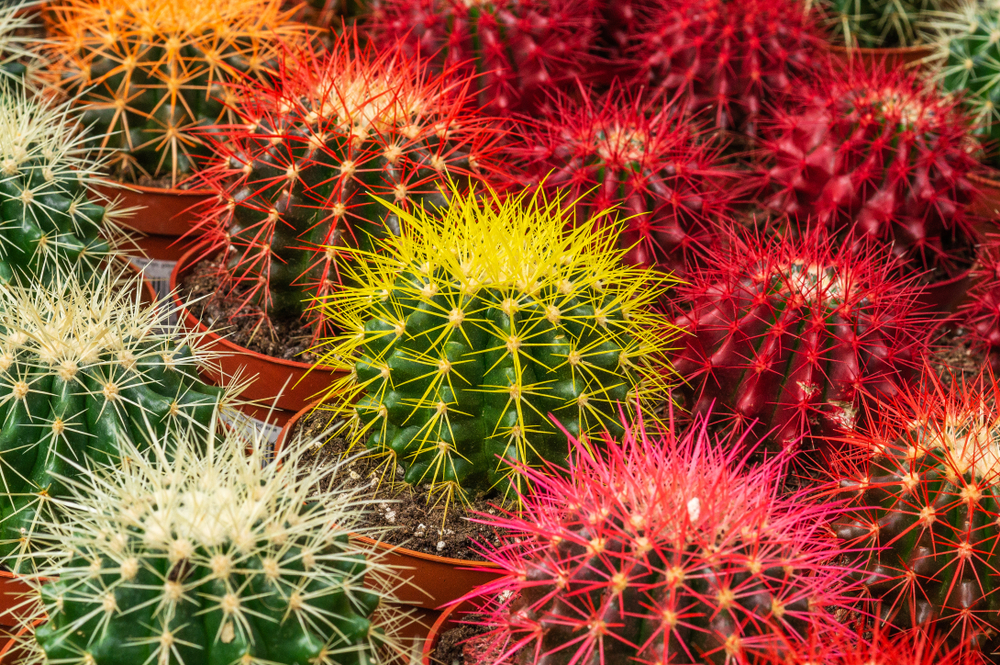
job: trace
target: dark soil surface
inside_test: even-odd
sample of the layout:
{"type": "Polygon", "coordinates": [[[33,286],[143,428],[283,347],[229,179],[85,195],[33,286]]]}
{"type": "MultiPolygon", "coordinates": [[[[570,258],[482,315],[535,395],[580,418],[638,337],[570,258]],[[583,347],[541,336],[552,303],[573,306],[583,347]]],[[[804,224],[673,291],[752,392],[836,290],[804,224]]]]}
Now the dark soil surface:
{"type": "Polygon", "coordinates": [[[180,280],[179,286],[182,300],[187,301],[187,307],[202,323],[238,346],[272,357],[309,363],[315,362],[316,355],[307,351],[312,345],[310,330],[305,328],[301,319],[277,319],[265,316],[260,308],[243,302],[239,295],[225,296],[217,292],[218,282],[217,276],[221,270],[220,261],[208,259],[197,263],[190,272],[180,280]]]}
{"type": "Polygon", "coordinates": [[[962,328],[955,328],[948,331],[939,342],[940,347],[933,355],[931,361],[935,369],[946,385],[950,384],[953,378],[960,378],[970,379],[977,375],[986,362],[986,355],[973,348],[968,336],[968,331],[962,328]]]}
{"type": "MultiPolygon", "coordinates": [[[[457,502],[448,505],[428,495],[429,486],[413,487],[402,482],[393,482],[393,476],[402,476],[402,469],[387,470],[387,459],[371,455],[365,455],[351,460],[345,468],[346,478],[339,473],[336,482],[345,482],[349,488],[365,488],[375,508],[368,513],[370,526],[387,528],[385,533],[379,537],[386,542],[429,554],[452,558],[482,561],[475,543],[499,544],[492,529],[467,520],[473,512],[496,513],[496,509],[490,501],[480,499],[467,506],[457,502]]],[[[303,458],[303,464],[309,466],[333,464],[347,451],[347,441],[341,437],[335,437],[323,445],[308,452],[303,458]]],[[[328,428],[328,414],[312,413],[301,420],[288,439],[294,443],[301,434],[303,441],[310,441],[321,435],[328,428]]]]}
{"type": "MultiPolygon", "coordinates": [[[[492,665],[497,662],[495,651],[489,648],[489,639],[485,637],[478,637],[488,630],[481,626],[463,624],[442,633],[431,659],[432,665],[492,665]]],[[[504,660],[501,665],[511,662],[504,660]]]]}

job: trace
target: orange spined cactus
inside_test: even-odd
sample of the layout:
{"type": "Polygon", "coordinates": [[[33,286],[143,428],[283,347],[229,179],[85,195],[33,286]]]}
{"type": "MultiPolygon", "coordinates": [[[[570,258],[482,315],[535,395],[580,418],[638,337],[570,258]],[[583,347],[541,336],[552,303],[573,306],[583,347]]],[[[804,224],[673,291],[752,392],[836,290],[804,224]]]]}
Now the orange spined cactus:
{"type": "Polygon", "coordinates": [[[78,105],[94,145],[112,153],[112,174],[127,182],[153,181],[174,186],[197,166],[198,158],[208,153],[200,128],[229,121],[225,84],[243,73],[266,78],[279,46],[301,43],[309,35],[309,27],[291,21],[280,0],[68,0],[50,8],[45,17],[51,42],[45,51],[52,64],[45,76],[78,105]]]}

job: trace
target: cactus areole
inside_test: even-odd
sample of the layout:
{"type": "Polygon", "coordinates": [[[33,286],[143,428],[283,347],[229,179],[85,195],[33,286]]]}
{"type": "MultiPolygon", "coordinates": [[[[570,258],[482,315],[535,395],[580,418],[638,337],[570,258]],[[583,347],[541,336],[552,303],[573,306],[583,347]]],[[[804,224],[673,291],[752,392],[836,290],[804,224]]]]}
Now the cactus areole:
{"type": "Polygon", "coordinates": [[[680,291],[690,304],[676,322],[692,334],[680,338],[681,347],[674,359],[676,371],[688,382],[684,391],[695,414],[713,409],[719,417],[728,416],[738,429],[755,426],[778,448],[799,444],[801,437],[827,435],[852,428],[867,396],[895,396],[899,384],[914,376],[913,367],[925,357],[930,326],[917,315],[912,284],[895,276],[886,253],[871,249],[862,255],[833,247],[825,235],[814,233],[800,239],[765,239],[741,233],[730,238],[731,248],[711,257],[680,291]]]}
{"type": "Polygon", "coordinates": [[[357,284],[327,298],[322,307],[346,331],[326,346],[324,364],[347,363],[353,373],[330,390],[351,420],[353,437],[389,455],[405,469],[404,480],[463,497],[492,491],[502,494],[521,484],[508,462],[535,463],[564,460],[567,450],[565,438],[554,423],[581,438],[609,427],[616,430],[619,403],[628,410],[627,398],[644,402],[661,393],[670,379],[665,356],[674,329],[651,307],[671,280],[651,269],[622,266],[614,232],[595,236],[588,228],[566,229],[573,215],[557,201],[523,194],[502,203],[495,195],[454,195],[448,211],[419,210],[412,215],[390,205],[403,222],[403,235],[383,241],[379,252],[361,258],[351,278],[357,284]]]}
{"type": "Polygon", "coordinates": [[[1000,527],[996,521],[1000,510],[1000,390],[989,370],[970,380],[953,379],[947,388],[929,369],[924,384],[913,388],[883,408],[868,426],[851,438],[856,456],[848,458],[834,471],[842,490],[858,507],[836,521],[834,530],[846,545],[872,549],[859,578],[873,598],[881,601],[881,619],[902,630],[929,623],[952,642],[980,648],[992,643],[1000,627],[1000,600],[993,571],[1000,565],[1000,527]]]}

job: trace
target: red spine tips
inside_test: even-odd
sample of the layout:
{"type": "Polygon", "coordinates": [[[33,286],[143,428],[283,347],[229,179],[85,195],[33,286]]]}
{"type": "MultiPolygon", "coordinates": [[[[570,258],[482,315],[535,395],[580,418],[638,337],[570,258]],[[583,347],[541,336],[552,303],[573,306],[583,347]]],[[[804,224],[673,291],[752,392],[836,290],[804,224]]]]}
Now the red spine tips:
{"type": "MultiPolygon", "coordinates": [[[[715,251],[701,268],[688,275],[689,284],[678,289],[687,309],[676,321],[692,334],[682,337],[673,364],[689,386],[685,393],[696,413],[715,403],[717,416],[727,415],[741,428],[753,424],[778,447],[797,445],[803,437],[820,437],[850,428],[870,395],[894,395],[896,385],[912,377],[915,364],[927,355],[930,324],[918,315],[914,299],[918,292],[910,281],[896,277],[887,253],[873,249],[856,253],[835,246],[824,234],[810,233],[803,237],[767,240],[735,231],[724,240],[729,249],[715,251]]],[[[826,446],[819,438],[807,443],[826,446]]]]}

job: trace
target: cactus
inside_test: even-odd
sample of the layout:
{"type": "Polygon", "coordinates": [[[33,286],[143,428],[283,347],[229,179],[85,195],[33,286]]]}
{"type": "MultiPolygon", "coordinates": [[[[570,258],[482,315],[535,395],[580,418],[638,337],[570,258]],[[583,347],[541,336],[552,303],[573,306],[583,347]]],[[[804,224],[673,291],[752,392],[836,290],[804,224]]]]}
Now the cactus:
{"type": "Polygon", "coordinates": [[[971,275],[973,284],[959,310],[958,319],[962,326],[970,330],[968,335],[974,349],[984,354],[994,373],[1000,373],[1000,247],[997,243],[998,237],[992,236],[979,249],[979,257],[971,275]]]}
{"type": "Polygon", "coordinates": [[[284,20],[292,10],[282,10],[280,0],[70,0],[50,6],[45,15],[49,38],[43,53],[51,63],[45,78],[71,99],[88,131],[90,143],[110,153],[112,174],[124,181],[137,182],[143,178],[167,182],[172,187],[198,166],[197,159],[209,155],[202,132],[206,126],[232,121],[227,111],[226,83],[242,72],[265,78],[282,42],[290,46],[301,43],[308,31],[306,26],[284,20]]]}
{"type": "Polygon", "coordinates": [[[872,548],[866,564],[856,575],[872,598],[880,600],[880,620],[899,630],[929,626],[958,644],[995,650],[995,636],[1000,625],[1000,596],[995,592],[1000,553],[998,462],[997,439],[1000,434],[999,390],[991,373],[987,371],[968,381],[951,380],[949,387],[929,369],[922,384],[883,404],[863,428],[849,438],[850,448],[833,469],[833,477],[839,481],[836,491],[850,498],[857,509],[840,517],[832,526],[846,547],[872,548]]]}
{"type": "Polygon", "coordinates": [[[742,444],[710,435],[703,419],[681,433],[640,421],[625,424],[620,443],[606,434],[602,456],[593,456],[588,447],[573,439],[568,474],[553,474],[525,468],[535,493],[525,496],[521,513],[483,514],[475,520],[497,528],[501,544],[483,548],[486,559],[499,565],[506,575],[473,591],[464,600],[480,597],[493,647],[521,665],[652,663],[746,664],[783,663],[809,636],[822,635],[826,644],[841,630],[832,613],[851,605],[849,586],[842,581],[850,567],[837,561],[848,552],[838,547],[827,531],[827,521],[838,512],[835,506],[811,502],[803,491],[788,493],[781,488],[787,459],[771,459],[755,469],[747,463],[742,444]]]}
{"type": "Polygon", "coordinates": [[[542,184],[549,191],[564,187],[577,209],[577,220],[610,219],[597,214],[614,206],[620,215],[629,217],[619,239],[629,264],[654,265],[682,274],[699,249],[713,244],[715,225],[729,217],[737,197],[736,173],[726,168],[721,154],[726,146],[706,135],[692,119],[657,96],[633,95],[618,87],[596,101],[587,93],[582,105],[564,96],[556,97],[552,114],[525,122],[524,137],[510,150],[524,165],[523,181],[527,184],[542,184]]]}
{"type": "Polygon", "coordinates": [[[757,427],[773,447],[797,446],[803,436],[812,435],[819,446],[829,434],[851,429],[868,396],[893,396],[927,355],[931,324],[917,314],[912,281],[895,276],[886,253],[869,247],[856,254],[848,248],[837,249],[822,233],[810,233],[797,240],[787,238],[768,239],[736,231],[723,241],[730,246],[706,258],[704,267],[688,275],[689,285],[680,287],[680,299],[688,304],[675,323],[692,334],[682,337],[673,361],[677,373],[688,382],[684,392],[693,413],[706,413],[716,403],[716,415],[726,415],[737,429],[757,427]]]}
{"type": "Polygon", "coordinates": [[[891,633],[876,622],[869,635],[842,633],[837,634],[832,645],[829,640],[811,639],[809,645],[798,648],[792,657],[780,662],[784,665],[989,665],[990,661],[981,654],[971,651],[962,645],[949,646],[944,639],[930,631],[916,630],[903,633],[891,633]]]}
{"type": "Polygon", "coordinates": [[[822,226],[859,240],[870,238],[889,247],[910,272],[937,271],[928,277],[954,276],[965,267],[954,258],[973,244],[972,216],[967,207],[975,191],[967,176],[977,163],[969,154],[969,122],[955,101],[940,95],[914,74],[901,70],[858,67],[832,68],[825,74],[801,85],[768,128],[762,155],[769,167],[761,180],[774,189],[769,205],[806,223],[822,226]]]}
{"type": "Polygon", "coordinates": [[[36,17],[28,13],[32,2],[16,2],[0,8],[0,76],[9,77],[17,84],[33,88],[38,82],[36,77],[45,64],[36,46],[38,40],[30,33],[34,30],[42,28],[36,21],[36,17]]]}
{"type": "Polygon", "coordinates": [[[935,74],[942,89],[961,96],[963,106],[972,118],[972,127],[986,148],[985,161],[995,168],[1000,167],[1000,146],[996,145],[1000,137],[1000,90],[996,84],[1000,74],[1000,49],[996,35],[1000,33],[1000,5],[988,1],[967,0],[952,11],[940,13],[931,24],[937,33],[935,74]]]}
{"type": "Polygon", "coordinates": [[[139,303],[140,278],[123,279],[108,269],[82,284],[71,278],[47,287],[39,284],[0,288],[0,471],[3,492],[0,496],[1,554],[32,549],[38,514],[49,499],[66,496],[65,477],[88,459],[106,460],[119,457],[118,438],[129,435],[136,439],[150,427],[159,436],[181,425],[205,432],[214,408],[234,401],[230,391],[205,385],[197,378],[198,367],[212,360],[209,353],[199,348],[197,337],[182,334],[176,326],[167,326],[158,306],[139,303]]]}
{"type": "Polygon", "coordinates": [[[693,112],[704,112],[713,126],[756,136],[758,123],[781,97],[792,90],[794,78],[815,72],[821,59],[822,33],[812,12],[807,11],[799,0],[681,0],[677,2],[653,2],[639,23],[643,28],[634,35],[626,64],[639,67],[635,84],[682,99],[693,112]]]}
{"type": "Polygon", "coordinates": [[[565,459],[565,440],[550,418],[579,437],[617,424],[618,403],[630,395],[644,403],[656,400],[669,380],[665,354],[674,330],[652,307],[672,279],[651,269],[622,266],[613,226],[598,235],[585,228],[566,230],[573,213],[538,191],[501,200],[492,192],[483,199],[453,192],[452,206],[440,213],[419,209],[411,213],[385,202],[403,223],[403,235],[381,240],[378,253],[362,254],[347,267],[353,285],[324,298],[320,306],[343,333],[329,341],[319,362],[352,370],[332,388],[334,416],[348,416],[352,441],[363,441],[405,469],[403,481],[414,484],[431,483],[433,492],[463,499],[494,491],[511,499],[510,488],[521,486],[520,476],[500,460],[534,464],[565,459]]]}
{"type": "Polygon", "coordinates": [[[451,179],[473,181],[489,171],[489,157],[498,135],[485,119],[466,110],[469,80],[448,75],[429,76],[422,62],[399,54],[358,47],[352,30],[338,38],[329,53],[309,53],[283,61],[273,92],[249,84],[237,95],[245,102],[236,109],[248,129],[229,132],[214,145],[217,156],[200,178],[218,194],[193,232],[206,258],[222,252],[217,294],[254,306],[265,324],[273,317],[299,319],[318,337],[329,332],[323,319],[313,313],[304,317],[311,298],[324,296],[339,288],[343,267],[338,245],[372,247],[371,238],[399,226],[393,218],[382,220],[383,209],[369,198],[374,194],[389,197],[408,210],[431,204],[445,205],[441,193],[451,179]]]}
{"type": "Polygon", "coordinates": [[[480,105],[499,115],[517,112],[532,113],[544,106],[550,93],[560,89],[573,90],[577,79],[587,79],[601,63],[592,54],[598,42],[602,3],[591,0],[487,0],[483,2],[466,2],[462,0],[373,0],[363,22],[373,43],[398,44],[410,54],[434,55],[436,64],[443,69],[460,67],[465,73],[476,76],[480,105]]]}
{"type": "Polygon", "coordinates": [[[21,665],[152,663],[175,665],[370,665],[400,646],[394,634],[402,616],[385,602],[392,572],[365,548],[348,540],[361,518],[364,502],[340,486],[336,468],[304,470],[300,453],[283,452],[278,463],[267,464],[268,441],[263,437],[229,429],[218,443],[205,448],[202,434],[183,429],[165,434],[150,428],[142,447],[125,438],[118,444],[128,462],[114,469],[98,465],[73,481],[61,518],[43,524],[45,549],[38,560],[38,575],[59,578],[43,585],[39,579],[25,608],[30,634],[21,641],[28,651],[21,665]]]}
{"type": "Polygon", "coordinates": [[[923,25],[942,9],[943,3],[939,0],[821,0],[818,4],[829,20],[832,33],[842,38],[848,47],[882,48],[908,47],[924,42],[923,25]]]}
{"type": "Polygon", "coordinates": [[[81,139],[74,133],[72,111],[68,106],[51,105],[29,98],[24,88],[5,78],[0,80],[0,212],[0,284],[17,280],[50,283],[62,274],[73,273],[84,280],[127,243],[116,221],[123,214],[113,203],[101,203],[87,185],[103,166],[100,160],[92,159],[81,139]]]}

